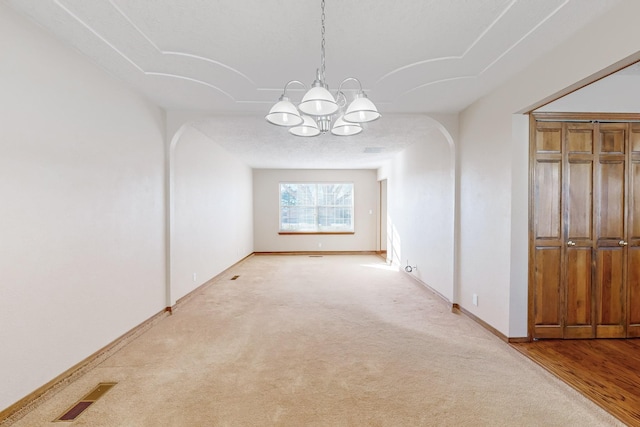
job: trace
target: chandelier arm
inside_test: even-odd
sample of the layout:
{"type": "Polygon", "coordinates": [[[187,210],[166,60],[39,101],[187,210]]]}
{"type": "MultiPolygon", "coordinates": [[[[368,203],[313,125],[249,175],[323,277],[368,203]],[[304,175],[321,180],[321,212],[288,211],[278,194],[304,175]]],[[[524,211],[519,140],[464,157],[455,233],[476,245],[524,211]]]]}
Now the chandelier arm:
{"type": "Polygon", "coordinates": [[[308,90],[307,86],[302,82],[298,80],[292,80],[288,82],[287,82],[285,86],[284,85],[283,96],[286,96],[286,93],[288,88],[290,84],[296,83],[301,85],[304,87],[305,91],[308,90]]]}
{"type": "Polygon", "coordinates": [[[359,86],[360,92],[364,92],[363,91],[362,85],[358,78],[352,77],[347,77],[349,78],[345,78],[340,84],[338,90],[338,92],[342,92],[341,91],[343,84],[349,81],[355,81],[357,82],[359,86]]]}

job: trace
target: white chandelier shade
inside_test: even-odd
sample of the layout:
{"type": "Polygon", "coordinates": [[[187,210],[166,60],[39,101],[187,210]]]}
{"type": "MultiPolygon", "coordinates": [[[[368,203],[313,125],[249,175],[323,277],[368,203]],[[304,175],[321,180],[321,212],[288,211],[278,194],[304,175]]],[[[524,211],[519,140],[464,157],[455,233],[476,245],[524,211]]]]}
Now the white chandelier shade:
{"type": "Polygon", "coordinates": [[[271,109],[268,115],[265,117],[270,123],[281,126],[295,126],[303,123],[303,119],[294,104],[289,101],[289,98],[283,95],[280,99],[271,109]]]}
{"type": "Polygon", "coordinates": [[[319,135],[321,132],[316,123],[310,116],[304,115],[302,117],[303,121],[300,125],[296,126],[290,128],[289,132],[294,135],[299,136],[310,137],[319,135]]]}
{"type": "Polygon", "coordinates": [[[320,86],[314,86],[308,91],[307,91],[298,107],[300,111],[306,114],[316,116],[327,116],[335,113],[339,108],[338,104],[327,88],[320,86]]]}
{"type": "Polygon", "coordinates": [[[381,117],[381,115],[373,103],[366,96],[363,92],[360,92],[348,107],[343,117],[347,122],[364,123],[374,121],[381,117]]]}
{"type": "Polygon", "coordinates": [[[364,129],[357,123],[351,123],[344,120],[344,116],[340,116],[335,122],[332,128],[331,133],[338,136],[350,136],[358,134],[364,129]]]}
{"type": "Polygon", "coordinates": [[[321,0],[322,18],[321,68],[317,69],[316,78],[309,90],[308,89],[297,107],[287,98],[287,89],[290,84],[295,83],[301,84],[306,89],[306,85],[296,79],[286,84],[282,95],[279,100],[265,117],[268,122],[280,126],[289,126],[291,133],[297,136],[314,136],[331,131],[332,135],[345,136],[357,135],[364,129],[359,124],[377,120],[381,116],[373,102],[369,100],[363,90],[361,82],[353,77],[348,77],[341,82],[335,96],[330,92],[325,82],[325,0],[321,0]],[[351,80],[358,82],[359,90],[345,111],[348,101],[342,90],[343,84],[351,80]]]}

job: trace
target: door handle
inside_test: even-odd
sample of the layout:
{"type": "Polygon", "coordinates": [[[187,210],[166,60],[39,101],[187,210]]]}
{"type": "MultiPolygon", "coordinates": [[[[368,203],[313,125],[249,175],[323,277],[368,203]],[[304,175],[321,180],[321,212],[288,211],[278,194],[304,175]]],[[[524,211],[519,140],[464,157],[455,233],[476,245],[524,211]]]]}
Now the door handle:
{"type": "Polygon", "coordinates": [[[571,246],[576,246],[576,243],[570,240],[567,242],[567,246],[573,247],[571,246]]]}
{"type": "Polygon", "coordinates": [[[626,246],[629,244],[623,240],[621,240],[618,242],[619,246],[626,246]]]}

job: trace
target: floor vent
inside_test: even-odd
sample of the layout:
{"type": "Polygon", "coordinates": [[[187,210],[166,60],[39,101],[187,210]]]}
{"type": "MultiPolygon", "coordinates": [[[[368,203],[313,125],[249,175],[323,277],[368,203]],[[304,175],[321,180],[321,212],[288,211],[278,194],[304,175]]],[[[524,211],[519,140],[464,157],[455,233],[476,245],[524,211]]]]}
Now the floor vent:
{"type": "Polygon", "coordinates": [[[238,275],[236,275],[234,276],[229,280],[237,280],[240,276],[238,275]]]}
{"type": "Polygon", "coordinates": [[[72,422],[80,415],[90,406],[100,398],[116,384],[114,381],[109,383],[99,383],[91,392],[86,395],[60,416],[53,421],[72,422]]]}
{"type": "Polygon", "coordinates": [[[321,255],[311,255],[308,257],[324,257],[321,255]]]}

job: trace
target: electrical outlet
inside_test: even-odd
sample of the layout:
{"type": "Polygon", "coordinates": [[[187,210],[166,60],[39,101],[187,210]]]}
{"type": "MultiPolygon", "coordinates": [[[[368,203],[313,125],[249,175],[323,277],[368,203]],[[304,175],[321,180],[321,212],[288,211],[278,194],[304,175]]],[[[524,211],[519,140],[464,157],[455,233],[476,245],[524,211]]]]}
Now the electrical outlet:
{"type": "Polygon", "coordinates": [[[321,248],[322,247],[322,243],[318,243],[318,247],[321,248]]]}
{"type": "Polygon", "coordinates": [[[194,272],[192,277],[194,282],[197,280],[197,274],[194,272]]]}
{"type": "Polygon", "coordinates": [[[478,296],[477,294],[473,294],[473,305],[478,306],[478,296]]]}

